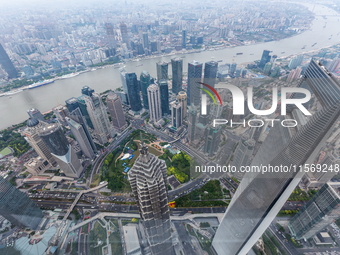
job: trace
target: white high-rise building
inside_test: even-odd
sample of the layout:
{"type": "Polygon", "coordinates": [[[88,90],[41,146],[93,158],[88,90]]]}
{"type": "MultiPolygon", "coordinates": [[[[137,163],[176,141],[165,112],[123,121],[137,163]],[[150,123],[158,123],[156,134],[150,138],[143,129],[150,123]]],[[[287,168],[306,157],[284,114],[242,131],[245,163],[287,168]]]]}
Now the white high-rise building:
{"type": "Polygon", "coordinates": [[[147,89],[148,101],[149,105],[150,117],[150,121],[154,122],[155,123],[159,121],[162,117],[161,107],[160,90],[158,86],[154,84],[151,84],[147,89]]]}

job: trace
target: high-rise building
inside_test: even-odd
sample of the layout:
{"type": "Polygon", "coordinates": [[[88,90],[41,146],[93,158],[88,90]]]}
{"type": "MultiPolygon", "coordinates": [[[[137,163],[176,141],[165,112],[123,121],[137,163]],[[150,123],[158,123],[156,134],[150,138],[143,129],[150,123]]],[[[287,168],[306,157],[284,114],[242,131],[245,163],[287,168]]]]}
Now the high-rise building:
{"type": "Polygon", "coordinates": [[[339,185],[334,184],[330,183],[326,183],[304,206],[289,222],[288,227],[294,238],[298,240],[303,239],[307,239],[311,238],[330,224],[335,221],[340,217],[340,202],[339,185]]]}
{"type": "Polygon", "coordinates": [[[288,66],[290,69],[294,69],[301,65],[301,64],[303,60],[303,55],[299,55],[291,59],[288,65],[288,66]]]}
{"type": "Polygon", "coordinates": [[[216,126],[216,127],[209,126],[207,129],[206,139],[205,140],[204,147],[203,151],[210,156],[213,156],[217,151],[219,147],[221,131],[221,127],[216,126]]]}
{"type": "Polygon", "coordinates": [[[39,207],[24,193],[20,191],[15,187],[8,181],[1,176],[0,177],[0,215],[4,217],[14,225],[23,228],[29,228],[32,230],[36,230],[38,227],[43,217],[43,213],[39,207]]]}
{"type": "Polygon", "coordinates": [[[168,63],[164,62],[165,61],[161,61],[156,63],[157,73],[157,78],[158,82],[162,80],[166,80],[167,82],[168,78],[168,63]]]}
{"type": "Polygon", "coordinates": [[[182,48],[185,49],[186,48],[187,36],[186,30],[182,30],[182,48]]]}
{"type": "Polygon", "coordinates": [[[203,83],[207,84],[213,87],[215,86],[217,74],[218,66],[218,62],[214,61],[210,61],[205,63],[204,72],[204,76],[203,83]]]}
{"type": "Polygon", "coordinates": [[[186,92],[182,91],[180,91],[177,96],[177,99],[180,104],[181,104],[182,112],[182,117],[183,119],[186,118],[187,112],[187,96],[186,92]]]}
{"type": "Polygon", "coordinates": [[[122,38],[122,42],[123,44],[124,42],[129,50],[131,46],[130,45],[130,41],[128,33],[127,26],[126,24],[122,22],[120,25],[120,29],[122,38]]]}
{"type": "Polygon", "coordinates": [[[188,83],[187,89],[188,101],[188,105],[193,104],[197,106],[199,106],[201,102],[201,92],[200,87],[201,89],[201,84],[198,83],[201,82],[202,74],[202,63],[196,62],[198,61],[192,61],[194,62],[188,64],[188,80],[187,85],[188,83]]]}
{"type": "Polygon", "coordinates": [[[68,108],[62,105],[59,105],[51,109],[57,118],[58,121],[60,125],[67,125],[67,122],[65,118],[69,116],[69,113],[68,108]]]}
{"type": "Polygon", "coordinates": [[[270,62],[271,58],[270,52],[272,51],[264,50],[260,61],[258,65],[261,69],[263,69],[266,63],[270,62]]]}
{"type": "Polygon", "coordinates": [[[145,49],[149,49],[149,44],[148,33],[143,33],[142,36],[143,46],[145,49]]]}
{"type": "Polygon", "coordinates": [[[78,123],[72,119],[71,119],[67,117],[64,119],[66,120],[68,125],[70,128],[71,132],[75,138],[75,139],[78,143],[80,148],[85,156],[90,159],[92,159],[95,157],[95,153],[91,146],[91,144],[85,132],[83,126],[78,123]]]}
{"type": "Polygon", "coordinates": [[[230,67],[229,74],[232,76],[234,76],[237,66],[237,63],[232,63],[230,67]]]}
{"type": "Polygon", "coordinates": [[[96,153],[97,153],[97,149],[95,144],[94,143],[91,135],[88,129],[85,118],[84,117],[81,112],[80,108],[76,108],[76,109],[71,112],[70,111],[69,117],[81,125],[90,144],[92,150],[96,153]]]}
{"type": "MultiPolygon", "coordinates": [[[[269,172],[265,175],[254,173],[246,173],[231,202],[225,214],[217,231],[212,244],[215,250],[219,254],[232,254],[243,255],[247,253],[261,236],[270,224],[303,176],[304,171],[288,172],[279,171],[281,172],[269,172]]],[[[340,92],[338,84],[334,81],[332,76],[322,67],[312,60],[304,75],[307,83],[323,106],[322,110],[312,116],[306,124],[302,126],[292,138],[282,136],[281,132],[277,132],[277,136],[268,143],[267,142],[269,135],[254,158],[250,167],[262,165],[279,166],[286,166],[294,165],[298,166],[312,163],[318,153],[325,143],[340,115],[340,92]],[[267,147],[268,154],[261,153],[262,146],[267,147]],[[280,144],[280,148],[277,148],[277,144],[280,144]]],[[[272,130],[277,130],[282,129],[279,124],[272,130]]],[[[299,95],[293,93],[292,98],[299,95]]]]}
{"type": "Polygon", "coordinates": [[[46,165],[49,164],[53,166],[56,166],[57,164],[55,160],[50,151],[46,145],[42,140],[39,135],[39,130],[48,125],[47,123],[33,118],[30,118],[27,122],[27,127],[22,133],[25,137],[25,139],[31,146],[39,156],[43,159],[49,163],[45,163],[46,165]]]}
{"type": "Polygon", "coordinates": [[[263,73],[266,75],[269,75],[271,71],[273,64],[271,62],[267,62],[269,63],[266,63],[263,69],[263,73]]]}
{"type": "Polygon", "coordinates": [[[302,69],[299,66],[298,68],[291,70],[288,76],[287,81],[287,82],[291,82],[299,78],[301,74],[302,69]]]}
{"type": "Polygon", "coordinates": [[[93,124],[96,135],[96,137],[101,144],[104,144],[108,142],[108,137],[114,137],[115,134],[112,126],[109,121],[106,108],[99,94],[93,92],[93,93],[90,94],[93,96],[84,96],[84,98],[87,108],[91,121],[93,124]]]}
{"type": "Polygon", "coordinates": [[[197,122],[197,110],[195,106],[194,105],[190,105],[189,107],[188,114],[188,138],[189,144],[193,144],[192,143],[195,139],[195,130],[197,122]]]}
{"type": "Polygon", "coordinates": [[[131,110],[135,112],[138,112],[142,110],[141,98],[140,97],[138,82],[137,77],[135,73],[125,73],[125,78],[127,90],[128,100],[130,104],[131,110]]]}
{"type": "Polygon", "coordinates": [[[182,89],[182,82],[183,64],[183,60],[180,58],[173,58],[175,59],[171,59],[172,73],[172,91],[174,94],[178,94],[182,89]]]}
{"type": "Polygon", "coordinates": [[[161,255],[165,254],[170,255],[175,255],[172,244],[169,209],[168,204],[166,164],[165,162],[154,155],[149,153],[147,148],[143,143],[141,146],[140,154],[135,163],[128,173],[128,177],[141,217],[143,225],[146,231],[146,236],[150,245],[151,255],[161,255]]]}
{"type": "Polygon", "coordinates": [[[49,124],[41,129],[39,131],[39,135],[42,139],[54,157],[60,168],[64,173],[67,177],[78,178],[82,172],[83,168],[81,163],[77,156],[75,151],[69,143],[61,128],[62,127],[55,123],[53,124],[49,124]]]}
{"type": "Polygon", "coordinates": [[[109,112],[112,119],[113,126],[118,130],[121,131],[126,127],[126,122],[124,113],[121,101],[117,94],[110,92],[108,96],[107,97],[106,101],[109,112]]]}
{"type": "Polygon", "coordinates": [[[8,75],[8,78],[16,78],[18,77],[18,73],[8,55],[1,44],[0,45],[0,64],[4,70],[5,70],[8,75]]]}
{"type": "Polygon", "coordinates": [[[160,94],[161,100],[161,104],[162,116],[169,114],[170,114],[169,103],[169,95],[168,84],[167,80],[160,80],[159,83],[160,94]]]}
{"type": "Polygon", "coordinates": [[[182,106],[179,102],[175,101],[174,101],[170,103],[171,108],[172,126],[176,128],[179,128],[182,124],[183,117],[182,114],[182,106]]]}
{"type": "Polygon", "coordinates": [[[149,109],[148,98],[147,89],[148,87],[151,83],[150,78],[151,80],[150,74],[146,71],[142,71],[141,75],[140,76],[140,83],[142,95],[143,101],[143,106],[145,109],[149,109]]]}
{"type": "Polygon", "coordinates": [[[30,108],[32,109],[27,110],[27,112],[30,118],[39,120],[40,121],[45,121],[45,120],[43,116],[39,110],[35,108],[30,108]]]}
{"type": "Polygon", "coordinates": [[[116,44],[115,35],[112,23],[106,23],[105,25],[108,41],[108,46],[110,49],[114,49],[116,48],[116,44]]]}
{"type": "Polygon", "coordinates": [[[157,85],[153,84],[147,88],[148,99],[149,103],[150,121],[154,122],[155,123],[159,121],[162,118],[161,103],[160,89],[157,85]]]}
{"type": "Polygon", "coordinates": [[[94,92],[94,89],[91,88],[87,86],[83,86],[81,90],[81,94],[84,95],[91,97],[94,92]]]}
{"type": "Polygon", "coordinates": [[[79,108],[82,115],[85,119],[88,126],[93,129],[94,128],[88,113],[86,104],[84,99],[84,95],[81,96],[77,98],[73,97],[65,101],[67,107],[70,113],[76,109],[79,108]]]}

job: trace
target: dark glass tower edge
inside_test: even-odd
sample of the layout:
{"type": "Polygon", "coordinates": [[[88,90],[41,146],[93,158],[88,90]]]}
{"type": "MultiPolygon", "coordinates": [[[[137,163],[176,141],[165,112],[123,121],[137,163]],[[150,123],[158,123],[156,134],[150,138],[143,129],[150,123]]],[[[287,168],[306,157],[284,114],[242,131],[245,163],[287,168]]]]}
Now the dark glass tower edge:
{"type": "MultiPolygon", "coordinates": [[[[234,197],[237,198],[229,206],[223,218],[213,241],[213,246],[217,254],[236,255],[243,255],[247,254],[276,216],[284,203],[289,197],[291,193],[302,178],[303,173],[297,172],[286,176],[281,174],[279,177],[275,176],[263,178],[257,176],[238,189],[234,197]],[[236,214],[234,210],[242,209],[246,210],[244,203],[238,201],[235,208],[235,201],[240,199],[245,200],[250,199],[244,194],[249,194],[256,191],[256,182],[260,181],[264,184],[267,184],[268,190],[272,189],[276,194],[266,209],[261,214],[261,208],[253,208],[258,214],[259,218],[254,217],[258,222],[253,226],[248,227],[251,231],[247,233],[246,238],[234,239],[238,243],[229,243],[230,246],[235,245],[237,249],[231,249],[231,253],[226,253],[227,249],[223,249],[218,243],[217,237],[220,239],[228,237],[227,233],[218,233],[226,230],[228,226],[227,218],[229,218],[228,212],[233,210],[235,215],[242,217],[242,213],[236,214]],[[278,182],[282,185],[278,193],[271,182],[278,182]]],[[[292,138],[289,144],[272,160],[271,165],[276,165],[279,163],[292,163],[298,165],[312,162],[318,152],[332,131],[332,127],[336,122],[340,114],[340,102],[330,108],[326,108],[316,114],[304,128],[292,138]],[[287,158],[291,149],[295,149],[303,143],[305,136],[311,134],[317,137],[313,141],[309,139],[310,146],[305,146],[302,154],[296,156],[295,160],[292,158],[287,158]],[[321,124],[326,122],[323,128],[318,130],[316,127],[321,128],[316,124],[321,124]],[[298,146],[293,145],[298,143],[298,146]]],[[[226,248],[227,244],[223,246],[226,248]]]]}

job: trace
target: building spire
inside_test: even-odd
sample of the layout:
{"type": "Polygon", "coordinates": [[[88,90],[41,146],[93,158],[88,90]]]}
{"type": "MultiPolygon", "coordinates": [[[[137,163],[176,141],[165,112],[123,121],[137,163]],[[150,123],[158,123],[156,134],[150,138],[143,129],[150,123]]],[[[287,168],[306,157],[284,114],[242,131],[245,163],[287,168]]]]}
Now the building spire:
{"type": "Polygon", "coordinates": [[[148,148],[145,144],[143,140],[142,133],[143,132],[140,132],[140,136],[141,144],[140,143],[141,147],[140,152],[142,155],[147,155],[148,153],[148,148]]]}

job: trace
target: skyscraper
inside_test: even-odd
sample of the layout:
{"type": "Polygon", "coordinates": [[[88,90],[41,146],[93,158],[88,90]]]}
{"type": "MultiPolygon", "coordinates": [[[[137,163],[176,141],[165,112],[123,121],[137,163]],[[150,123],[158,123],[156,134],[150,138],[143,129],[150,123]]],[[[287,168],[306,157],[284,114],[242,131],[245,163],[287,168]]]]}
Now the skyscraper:
{"type": "Polygon", "coordinates": [[[126,24],[122,22],[120,25],[120,29],[122,38],[122,42],[123,44],[124,42],[129,50],[131,46],[130,45],[130,41],[127,28],[126,24]]]}
{"type": "Polygon", "coordinates": [[[138,82],[137,77],[135,73],[125,73],[125,77],[126,85],[128,93],[127,93],[130,106],[132,111],[137,112],[142,110],[142,106],[141,102],[140,95],[138,87],[138,82]]]}
{"type": "Polygon", "coordinates": [[[70,115],[69,114],[68,108],[62,105],[59,105],[53,108],[52,109],[53,112],[57,118],[58,122],[59,122],[59,124],[63,125],[67,125],[67,122],[65,118],[70,115]]]}
{"type": "Polygon", "coordinates": [[[81,112],[80,108],[76,108],[76,109],[71,112],[70,111],[69,117],[81,125],[89,142],[92,149],[95,153],[97,153],[97,149],[94,143],[91,135],[86,124],[86,121],[84,117],[81,112]]]}
{"type": "MultiPolygon", "coordinates": [[[[225,214],[213,240],[213,247],[218,254],[242,255],[247,253],[267,228],[270,224],[301,179],[304,172],[298,169],[294,172],[269,172],[264,175],[260,173],[246,173],[231,202],[225,214]]],[[[279,166],[301,165],[312,163],[319,150],[323,147],[337,120],[340,115],[339,86],[325,69],[312,60],[305,73],[305,78],[310,87],[324,107],[322,110],[314,114],[306,124],[300,128],[296,134],[291,138],[287,137],[280,137],[280,133],[271,143],[264,142],[254,159],[250,167],[262,165],[279,166]],[[261,149],[266,144],[269,150],[276,152],[269,155],[260,153],[261,149]],[[283,144],[278,148],[277,143],[283,144]]],[[[297,95],[293,94],[293,98],[297,95]]],[[[280,124],[276,127],[280,128],[280,124]]]]}
{"type": "Polygon", "coordinates": [[[272,51],[264,50],[260,61],[258,65],[261,69],[263,69],[266,63],[270,62],[271,57],[270,54],[270,52],[272,51]]]}
{"type": "Polygon", "coordinates": [[[67,177],[78,178],[80,175],[83,169],[82,165],[76,154],[74,150],[68,142],[67,139],[59,125],[54,123],[55,124],[50,124],[46,126],[39,130],[39,135],[42,139],[54,157],[60,168],[64,173],[67,177]]]}
{"type": "MultiPolygon", "coordinates": [[[[82,115],[85,119],[88,126],[93,129],[94,128],[88,113],[86,104],[84,99],[84,95],[81,96],[77,98],[73,97],[65,101],[67,107],[70,113],[74,111],[75,109],[79,108],[80,111],[82,115]]],[[[76,120],[75,120],[75,121],[79,122],[76,120]]]]}
{"type": "Polygon", "coordinates": [[[186,40],[187,35],[186,30],[182,30],[182,48],[185,49],[186,48],[186,44],[187,38],[186,40]]]}
{"type": "Polygon", "coordinates": [[[160,89],[157,85],[153,84],[147,88],[147,89],[149,105],[150,119],[150,121],[154,122],[154,123],[159,121],[162,118],[161,103],[160,89]]]}
{"type": "Polygon", "coordinates": [[[50,165],[55,166],[58,164],[56,162],[50,151],[46,145],[42,140],[39,135],[39,130],[48,125],[47,123],[33,118],[30,118],[27,122],[27,127],[22,133],[25,137],[25,139],[31,146],[40,157],[47,161],[50,165]]]}
{"type": "Polygon", "coordinates": [[[201,101],[200,90],[201,84],[198,83],[201,82],[202,74],[202,63],[196,62],[198,61],[192,61],[194,62],[188,64],[188,85],[187,89],[188,99],[188,105],[193,104],[197,106],[200,105],[201,101]]]}
{"type": "Polygon", "coordinates": [[[146,236],[150,245],[151,253],[153,255],[174,255],[171,236],[170,221],[168,202],[166,165],[164,161],[149,153],[147,148],[142,142],[140,154],[135,163],[128,173],[128,177],[141,217],[143,225],[146,231],[146,236]]]}
{"type": "Polygon", "coordinates": [[[303,60],[303,55],[299,55],[291,59],[288,65],[288,66],[290,69],[294,69],[298,67],[300,64],[301,66],[301,64],[303,60]]]}
{"type": "Polygon", "coordinates": [[[186,118],[187,112],[187,95],[184,91],[180,91],[177,96],[177,99],[180,104],[181,104],[182,108],[182,117],[183,119],[186,118]]]}
{"type": "Polygon", "coordinates": [[[0,45],[0,64],[4,70],[5,70],[8,75],[9,78],[17,78],[18,76],[17,70],[15,68],[13,64],[8,55],[1,44],[0,45]]]}
{"type": "Polygon", "coordinates": [[[182,124],[183,117],[182,114],[182,107],[180,103],[176,101],[174,101],[170,103],[171,108],[172,126],[176,128],[179,128],[182,124]]]}
{"type": "Polygon", "coordinates": [[[213,87],[215,86],[217,74],[218,66],[218,62],[214,61],[210,61],[205,63],[204,72],[204,76],[203,83],[207,84],[213,87]]]}
{"type": "Polygon", "coordinates": [[[45,121],[45,120],[43,116],[39,110],[35,108],[30,108],[32,109],[27,110],[27,112],[30,118],[39,120],[40,121],[45,121]]]}
{"type": "Polygon", "coordinates": [[[23,228],[29,228],[32,230],[36,230],[38,227],[43,217],[43,213],[39,207],[24,193],[20,191],[9,182],[0,175],[0,215],[4,217],[14,225],[23,228]]]}
{"type": "Polygon", "coordinates": [[[340,202],[339,185],[330,182],[325,184],[300,210],[289,222],[288,227],[293,237],[298,240],[303,239],[308,239],[314,236],[340,217],[340,202]]]}
{"type": "Polygon", "coordinates": [[[90,159],[93,159],[95,155],[94,151],[91,146],[90,142],[85,132],[83,126],[78,123],[72,119],[71,119],[67,117],[64,119],[66,120],[68,125],[70,128],[71,132],[75,138],[78,143],[80,148],[85,156],[90,159]]]}
{"type": "Polygon", "coordinates": [[[203,151],[210,156],[213,156],[217,151],[219,147],[221,130],[221,127],[215,127],[209,126],[207,129],[207,133],[205,138],[205,142],[203,151]]]}
{"type": "Polygon", "coordinates": [[[142,34],[143,47],[146,49],[149,49],[149,45],[148,32],[147,34],[146,32],[142,34]]]}
{"type": "Polygon", "coordinates": [[[164,62],[165,61],[161,61],[156,63],[157,73],[157,78],[158,82],[162,80],[166,80],[167,82],[168,78],[168,63],[164,62]]]}
{"type": "Polygon", "coordinates": [[[145,109],[149,109],[148,98],[147,89],[148,87],[151,83],[150,78],[151,78],[149,73],[146,71],[142,71],[141,75],[140,76],[140,81],[141,89],[143,100],[143,106],[145,109]]]}
{"type": "Polygon", "coordinates": [[[170,114],[169,103],[169,97],[168,84],[167,80],[160,80],[159,83],[160,94],[161,100],[161,104],[162,116],[167,115],[165,114],[170,114]]]}
{"type": "Polygon", "coordinates": [[[108,96],[106,101],[109,112],[112,119],[113,126],[118,130],[121,131],[126,127],[126,122],[122,105],[120,98],[117,95],[117,94],[110,92],[108,96]]]}
{"type": "Polygon", "coordinates": [[[183,64],[183,60],[180,58],[173,58],[175,59],[171,59],[172,73],[172,91],[174,94],[178,94],[182,89],[182,82],[183,64]]]}
{"type": "Polygon", "coordinates": [[[111,49],[115,49],[116,47],[116,43],[114,31],[112,23],[106,23],[105,25],[108,41],[108,47],[111,49]]]}
{"type": "Polygon", "coordinates": [[[101,144],[104,144],[108,142],[108,137],[112,137],[115,135],[114,132],[113,128],[109,121],[106,108],[99,94],[93,92],[90,96],[84,96],[84,98],[90,118],[92,123],[93,123],[95,132],[96,133],[96,137],[101,144]]]}
{"type": "Polygon", "coordinates": [[[189,107],[188,114],[188,138],[189,144],[193,144],[192,143],[195,139],[195,130],[197,122],[197,110],[195,106],[194,105],[190,105],[189,107]]]}

